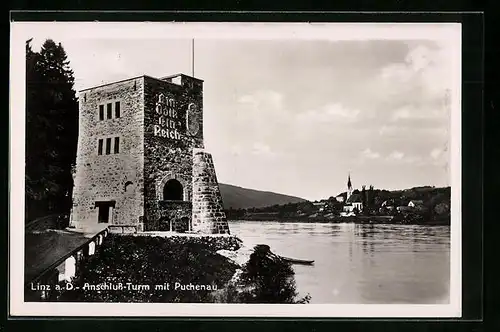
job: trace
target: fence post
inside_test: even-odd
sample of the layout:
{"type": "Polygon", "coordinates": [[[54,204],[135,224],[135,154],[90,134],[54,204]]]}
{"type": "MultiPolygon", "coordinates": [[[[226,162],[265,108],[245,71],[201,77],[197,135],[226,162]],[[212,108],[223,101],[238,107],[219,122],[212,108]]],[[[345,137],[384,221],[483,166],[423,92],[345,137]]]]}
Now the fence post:
{"type": "Polygon", "coordinates": [[[74,256],[70,256],[65,260],[65,264],[64,279],[68,281],[72,280],[70,279],[74,277],[75,277],[76,271],[76,260],[74,256]]]}
{"type": "Polygon", "coordinates": [[[94,255],[95,251],[95,246],[96,246],[94,241],[93,241],[88,244],[88,254],[89,256],[94,255]]]}

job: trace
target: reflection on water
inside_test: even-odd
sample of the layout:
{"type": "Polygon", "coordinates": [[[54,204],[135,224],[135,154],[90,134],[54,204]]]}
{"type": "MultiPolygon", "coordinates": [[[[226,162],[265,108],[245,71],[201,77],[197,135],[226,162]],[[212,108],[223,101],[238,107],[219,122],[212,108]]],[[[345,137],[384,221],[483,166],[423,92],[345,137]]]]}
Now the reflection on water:
{"type": "Polygon", "coordinates": [[[300,295],[311,294],[311,303],[384,303],[401,303],[426,304],[449,303],[450,256],[450,226],[390,225],[361,224],[291,223],[240,221],[230,221],[231,233],[237,235],[249,246],[261,243],[268,244],[275,253],[289,257],[315,260],[314,266],[294,265],[298,290],[300,295]]]}

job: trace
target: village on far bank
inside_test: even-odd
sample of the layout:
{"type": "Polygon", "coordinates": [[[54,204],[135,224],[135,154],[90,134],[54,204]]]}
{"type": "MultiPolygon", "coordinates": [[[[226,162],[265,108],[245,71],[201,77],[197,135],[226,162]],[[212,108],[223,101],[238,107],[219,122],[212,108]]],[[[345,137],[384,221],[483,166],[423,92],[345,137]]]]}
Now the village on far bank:
{"type": "Polygon", "coordinates": [[[450,217],[451,187],[422,186],[409,189],[391,191],[382,189],[376,189],[371,185],[367,188],[364,184],[360,190],[353,188],[349,174],[347,184],[347,190],[335,196],[315,201],[304,201],[295,203],[279,204],[257,208],[241,208],[237,209],[231,208],[226,209],[227,219],[240,220],[272,221],[331,222],[387,223],[410,224],[449,225],[450,217]]]}

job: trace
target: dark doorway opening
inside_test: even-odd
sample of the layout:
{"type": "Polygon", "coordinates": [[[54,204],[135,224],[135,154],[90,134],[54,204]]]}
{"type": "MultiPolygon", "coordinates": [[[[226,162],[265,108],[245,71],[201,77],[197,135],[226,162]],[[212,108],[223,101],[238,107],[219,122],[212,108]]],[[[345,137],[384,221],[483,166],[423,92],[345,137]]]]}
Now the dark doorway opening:
{"type": "Polygon", "coordinates": [[[183,200],[183,188],[181,184],[178,180],[174,179],[170,179],[165,185],[163,191],[163,200],[183,200]]]}
{"type": "Polygon", "coordinates": [[[182,217],[180,221],[181,225],[181,231],[182,233],[187,232],[191,230],[190,223],[190,218],[186,217],[182,217]]]}
{"type": "Polygon", "coordinates": [[[99,202],[95,202],[95,207],[97,207],[98,211],[98,223],[109,223],[111,220],[112,215],[112,211],[111,209],[115,207],[115,201],[101,201],[99,202]]]}
{"type": "Polygon", "coordinates": [[[163,218],[160,218],[158,227],[159,231],[172,231],[172,223],[171,219],[166,217],[161,217],[163,218]]]}
{"type": "Polygon", "coordinates": [[[99,206],[98,211],[98,222],[101,223],[107,223],[109,222],[110,208],[109,206],[99,206]]]}

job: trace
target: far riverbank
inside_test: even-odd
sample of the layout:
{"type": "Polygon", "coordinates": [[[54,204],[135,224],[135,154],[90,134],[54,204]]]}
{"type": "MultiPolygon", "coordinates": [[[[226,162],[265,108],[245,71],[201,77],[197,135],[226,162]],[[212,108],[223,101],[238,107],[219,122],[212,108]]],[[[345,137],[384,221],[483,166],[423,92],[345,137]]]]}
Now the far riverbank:
{"type": "Polygon", "coordinates": [[[445,226],[450,225],[450,217],[445,217],[432,220],[424,220],[410,216],[407,217],[398,215],[394,216],[387,215],[379,216],[354,216],[344,217],[338,216],[328,217],[316,216],[318,217],[302,216],[283,217],[271,214],[262,214],[249,214],[242,217],[235,217],[231,216],[230,220],[247,221],[272,222],[281,222],[285,223],[292,222],[321,223],[344,223],[367,224],[383,224],[406,225],[412,225],[445,226]]]}

